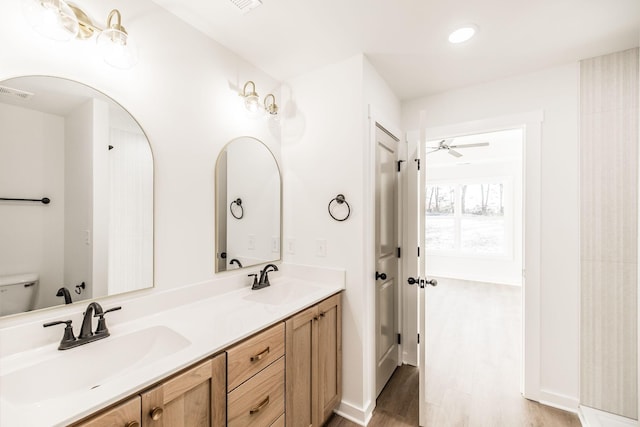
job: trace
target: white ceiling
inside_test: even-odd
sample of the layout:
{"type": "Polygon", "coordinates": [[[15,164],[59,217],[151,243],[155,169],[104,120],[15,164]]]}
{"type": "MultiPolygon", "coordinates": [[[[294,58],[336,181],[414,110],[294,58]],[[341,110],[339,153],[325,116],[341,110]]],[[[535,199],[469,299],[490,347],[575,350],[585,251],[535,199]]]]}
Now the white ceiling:
{"type": "Polygon", "coordinates": [[[399,97],[403,100],[546,68],[551,66],[638,46],[640,38],[640,0],[305,0],[263,0],[263,5],[244,15],[228,0],[153,0],[158,4],[257,66],[278,80],[285,80],[313,69],[345,59],[359,53],[364,53],[399,97]],[[466,44],[452,45],[447,42],[448,33],[460,25],[472,23],[480,27],[477,36],[466,44]]]}

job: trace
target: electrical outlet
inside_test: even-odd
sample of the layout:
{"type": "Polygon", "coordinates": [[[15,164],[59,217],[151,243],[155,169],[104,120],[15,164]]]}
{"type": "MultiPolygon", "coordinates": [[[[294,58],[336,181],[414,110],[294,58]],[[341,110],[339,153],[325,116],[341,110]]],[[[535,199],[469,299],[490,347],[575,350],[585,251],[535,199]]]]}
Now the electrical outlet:
{"type": "Polygon", "coordinates": [[[249,236],[248,234],[248,249],[251,250],[255,250],[255,247],[256,239],[255,235],[250,234],[249,236]]]}
{"type": "Polygon", "coordinates": [[[272,237],[271,242],[271,251],[275,253],[279,253],[280,251],[280,241],[279,237],[272,237]]]}
{"type": "Polygon", "coordinates": [[[91,231],[89,230],[85,230],[84,237],[84,242],[87,246],[91,245],[91,231]]]}
{"type": "Polygon", "coordinates": [[[327,243],[326,239],[317,239],[316,242],[316,256],[319,257],[326,257],[327,253],[327,243]]]}
{"type": "Polygon", "coordinates": [[[289,254],[295,254],[295,239],[291,238],[287,238],[289,239],[286,239],[286,252],[289,254]]]}

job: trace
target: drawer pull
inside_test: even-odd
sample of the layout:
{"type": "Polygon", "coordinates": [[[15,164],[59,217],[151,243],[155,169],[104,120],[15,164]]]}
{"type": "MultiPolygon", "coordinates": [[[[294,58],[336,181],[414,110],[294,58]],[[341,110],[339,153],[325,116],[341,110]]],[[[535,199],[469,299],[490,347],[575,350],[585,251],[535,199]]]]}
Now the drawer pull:
{"type": "Polygon", "coordinates": [[[261,410],[269,404],[269,396],[267,396],[259,405],[251,409],[250,410],[250,414],[252,415],[259,412],[261,410]]]}
{"type": "Polygon", "coordinates": [[[163,409],[159,407],[156,407],[151,410],[150,415],[151,419],[155,421],[159,420],[162,417],[163,413],[163,409]]]}
{"type": "Polygon", "coordinates": [[[270,347],[267,347],[266,349],[259,353],[253,356],[251,356],[250,361],[253,362],[260,361],[264,356],[268,355],[270,351],[270,347]]]}
{"type": "Polygon", "coordinates": [[[140,425],[138,421],[133,421],[129,422],[126,426],[127,427],[140,427],[140,425]]]}

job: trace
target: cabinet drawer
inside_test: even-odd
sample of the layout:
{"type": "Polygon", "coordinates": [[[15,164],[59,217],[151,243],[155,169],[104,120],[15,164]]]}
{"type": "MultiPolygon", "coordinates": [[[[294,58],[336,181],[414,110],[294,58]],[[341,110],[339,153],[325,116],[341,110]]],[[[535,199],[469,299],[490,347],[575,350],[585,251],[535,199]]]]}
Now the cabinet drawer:
{"type": "Polygon", "coordinates": [[[227,360],[228,390],[231,391],[284,354],[284,323],[280,323],[267,330],[258,334],[247,340],[234,346],[227,351],[227,360]]]}
{"type": "Polygon", "coordinates": [[[284,412],[284,356],[228,394],[227,405],[228,427],[266,427],[272,425],[284,412]]]}

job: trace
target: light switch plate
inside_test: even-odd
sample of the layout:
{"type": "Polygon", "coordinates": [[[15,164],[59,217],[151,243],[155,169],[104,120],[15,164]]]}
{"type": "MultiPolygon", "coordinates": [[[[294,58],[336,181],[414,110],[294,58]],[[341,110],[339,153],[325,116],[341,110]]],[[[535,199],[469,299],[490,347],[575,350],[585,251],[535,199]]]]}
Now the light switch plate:
{"type": "Polygon", "coordinates": [[[274,253],[279,253],[280,251],[280,241],[279,237],[272,237],[271,240],[271,251],[274,253]]]}
{"type": "Polygon", "coordinates": [[[289,254],[295,254],[295,239],[291,238],[287,238],[289,239],[286,239],[286,252],[289,254]]]}
{"type": "Polygon", "coordinates": [[[251,250],[255,250],[256,235],[251,234],[249,235],[248,236],[248,249],[251,250]]]}

